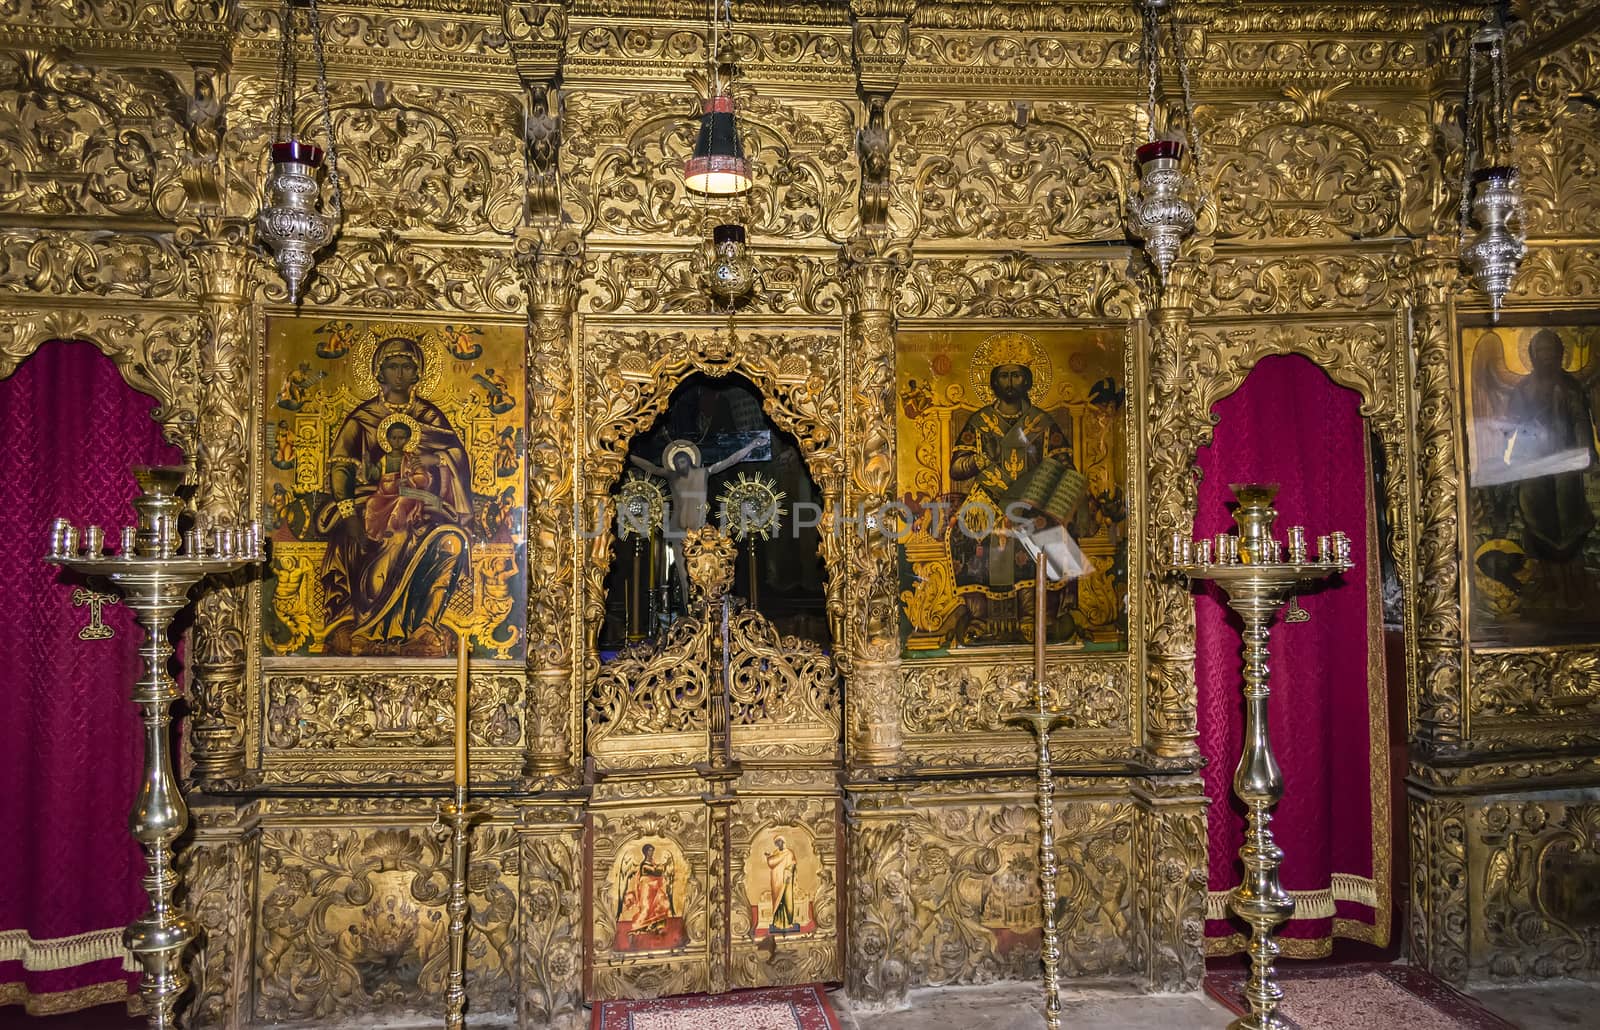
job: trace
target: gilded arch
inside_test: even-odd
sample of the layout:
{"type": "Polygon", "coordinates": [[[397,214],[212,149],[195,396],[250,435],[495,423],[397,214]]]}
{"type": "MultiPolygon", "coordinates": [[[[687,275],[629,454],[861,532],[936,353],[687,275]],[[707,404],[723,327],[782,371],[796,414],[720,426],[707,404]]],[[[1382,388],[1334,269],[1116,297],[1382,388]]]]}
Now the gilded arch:
{"type": "Polygon", "coordinates": [[[78,340],[89,342],[113,361],[124,381],[134,389],[154,398],[159,404],[151,416],[162,426],[165,439],[182,450],[192,463],[197,450],[199,375],[201,328],[195,316],[175,311],[130,315],[90,306],[86,307],[8,310],[0,328],[0,379],[7,378],[42,345],[53,340],[78,340]]]}
{"type": "MultiPolygon", "coordinates": [[[[585,513],[601,505],[623,469],[628,442],[663,413],[676,386],[696,371],[715,378],[737,372],[761,390],[764,411],[775,424],[796,438],[808,470],[824,497],[822,548],[828,575],[827,593],[831,627],[836,640],[842,639],[843,582],[838,538],[828,530],[841,504],[844,472],[841,386],[837,375],[843,344],[840,333],[820,330],[753,330],[735,339],[731,332],[708,328],[661,333],[604,329],[596,333],[581,357],[584,423],[581,441],[585,513]]],[[[604,578],[611,561],[612,542],[608,534],[599,534],[581,553],[581,607],[587,651],[591,652],[603,617],[604,578]]]]}

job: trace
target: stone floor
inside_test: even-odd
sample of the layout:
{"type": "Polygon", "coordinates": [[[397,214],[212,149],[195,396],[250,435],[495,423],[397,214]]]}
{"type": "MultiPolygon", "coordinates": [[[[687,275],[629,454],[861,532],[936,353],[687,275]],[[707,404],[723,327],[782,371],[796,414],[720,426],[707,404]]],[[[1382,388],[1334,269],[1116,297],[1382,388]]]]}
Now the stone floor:
{"type": "MultiPolygon", "coordinates": [[[[842,1000],[835,1002],[844,1030],[1044,1030],[1040,992],[1034,985],[1004,984],[987,987],[919,990],[911,993],[909,1009],[891,1013],[851,1015],[842,1000]]],[[[1143,995],[1129,988],[1063,991],[1063,1025],[1074,1030],[1179,1030],[1183,1028],[1225,1028],[1233,1017],[1229,1011],[1206,995],[1143,995]]],[[[1600,1025],[1600,984],[1557,981],[1532,986],[1501,988],[1471,992],[1483,1005],[1522,1030],[1567,1030],[1600,1025]]]]}

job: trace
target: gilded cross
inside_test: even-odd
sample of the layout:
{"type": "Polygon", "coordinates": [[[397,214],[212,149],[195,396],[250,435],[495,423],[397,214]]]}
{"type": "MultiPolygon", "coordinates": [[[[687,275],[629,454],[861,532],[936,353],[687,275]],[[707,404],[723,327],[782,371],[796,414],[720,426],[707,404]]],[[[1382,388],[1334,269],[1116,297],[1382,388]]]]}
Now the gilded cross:
{"type": "Polygon", "coordinates": [[[78,632],[79,639],[87,641],[111,639],[114,635],[114,629],[102,622],[102,610],[104,606],[120,603],[117,595],[98,592],[80,587],[74,589],[72,596],[72,603],[74,607],[88,606],[90,610],[90,623],[78,632]]]}

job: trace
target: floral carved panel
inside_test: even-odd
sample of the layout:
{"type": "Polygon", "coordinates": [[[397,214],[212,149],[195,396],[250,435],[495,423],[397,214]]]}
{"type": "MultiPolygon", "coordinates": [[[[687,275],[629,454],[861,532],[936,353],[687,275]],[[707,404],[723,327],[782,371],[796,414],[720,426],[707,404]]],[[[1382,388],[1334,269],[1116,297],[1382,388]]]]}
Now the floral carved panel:
{"type": "Polygon", "coordinates": [[[701,237],[708,234],[707,219],[736,216],[753,238],[841,242],[852,234],[857,223],[858,173],[850,144],[855,128],[851,107],[836,101],[783,101],[757,94],[740,95],[739,120],[755,184],[737,203],[737,210],[713,214],[706,201],[689,192],[682,183],[681,166],[691,151],[698,123],[694,98],[683,92],[640,93],[618,98],[582,91],[567,99],[565,123],[573,128],[562,149],[572,216],[586,226],[592,242],[599,237],[634,239],[647,236],[701,237]]]}
{"type": "Polygon", "coordinates": [[[186,148],[184,128],[188,97],[169,73],[153,69],[94,67],[78,63],[60,53],[20,50],[0,54],[0,90],[14,100],[0,109],[0,210],[37,216],[126,217],[165,222],[174,218],[184,204],[181,155],[186,148]]]}
{"type": "Polygon", "coordinates": [[[1432,198],[1425,185],[1440,175],[1429,145],[1430,132],[1424,107],[1400,105],[1378,112],[1368,104],[1340,99],[1341,86],[1324,89],[1287,87],[1282,99],[1244,104],[1201,104],[1195,114],[1206,146],[1204,174],[1215,201],[1215,230],[1218,239],[1277,240],[1345,240],[1402,235],[1427,224],[1432,198]]]}
{"type": "Polygon", "coordinates": [[[1122,238],[1121,199],[1124,187],[1121,151],[1134,132],[1132,105],[1043,102],[1026,107],[995,101],[910,100],[890,106],[889,117],[895,174],[890,225],[927,241],[952,240],[1043,241],[1047,240],[1122,238]]]}

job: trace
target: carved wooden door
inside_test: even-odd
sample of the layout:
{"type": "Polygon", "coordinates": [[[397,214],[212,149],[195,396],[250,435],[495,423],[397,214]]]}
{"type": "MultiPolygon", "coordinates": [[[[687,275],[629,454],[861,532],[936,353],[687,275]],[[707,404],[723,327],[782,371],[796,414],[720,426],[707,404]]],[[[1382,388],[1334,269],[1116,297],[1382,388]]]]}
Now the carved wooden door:
{"type": "Polygon", "coordinates": [[[840,978],[841,741],[839,676],[830,658],[815,644],[781,636],[759,613],[739,608],[728,615],[725,657],[721,617],[687,616],[676,621],[662,640],[626,651],[601,668],[590,689],[586,743],[595,781],[589,815],[587,991],[591,1000],[721,991],[744,987],[833,981],[840,978]]]}

